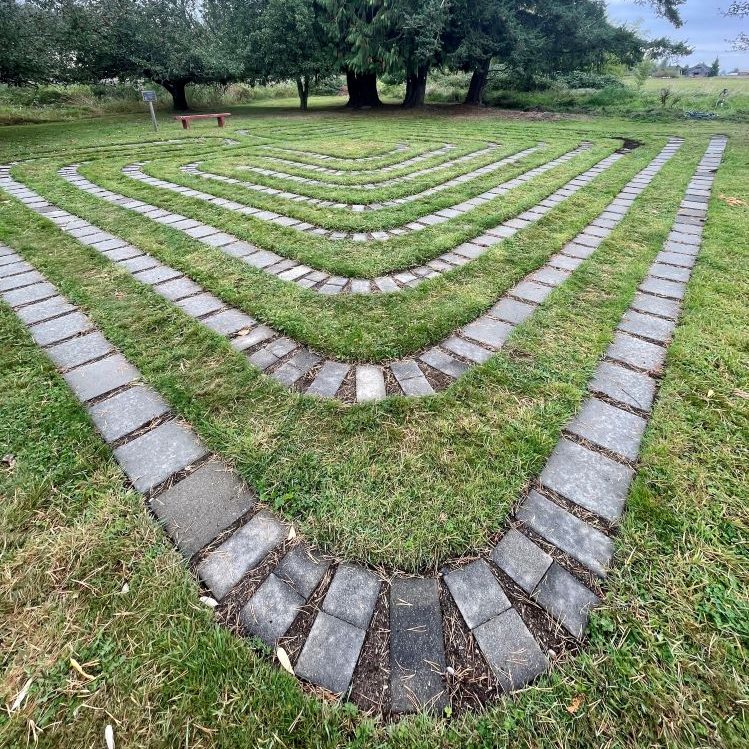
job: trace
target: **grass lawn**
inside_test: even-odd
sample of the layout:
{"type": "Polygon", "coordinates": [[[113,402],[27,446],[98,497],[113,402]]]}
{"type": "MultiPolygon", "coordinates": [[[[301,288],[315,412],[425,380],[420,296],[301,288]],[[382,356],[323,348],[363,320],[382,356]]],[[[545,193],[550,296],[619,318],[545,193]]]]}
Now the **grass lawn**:
{"type": "Polygon", "coordinates": [[[670,136],[684,137],[684,147],[663,168],[611,235],[513,334],[501,351],[439,395],[424,399],[392,397],[376,404],[352,406],[291,393],[249,365],[228,343],[105,258],[0,191],[0,242],[13,248],[80,306],[207,445],[257,488],[259,499],[325,552],[382,571],[433,572],[446,562],[483,552],[544,465],[563,427],[580,406],[589,381],[641,279],[668,236],[678,205],[712,134],[726,133],[730,140],[714,186],[702,249],[691,280],[621,528],[602,606],[592,615],[587,641],[528,689],[473,710],[391,721],[313,693],[271,662],[263,648],[219,626],[181,557],[151,518],[66,385],[6,304],[0,302],[0,519],[0,700],[10,706],[28,679],[32,683],[21,709],[0,713],[0,746],[103,747],[104,725],[113,724],[117,747],[743,747],[749,743],[749,555],[749,248],[749,138],[745,126],[723,122],[658,123],[615,119],[527,119],[443,108],[422,115],[393,111],[346,114],[327,101],[304,117],[284,109],[284,100],[263,101],[232,117],[223,132],[203,123],[184,133],[170,122],[154,135],[143,116],[0,128],[0,164],[15,162],[11,175],[54,204],[130,242],[190,277],[225,302],[320,352],[350,362],[387,362],[435,343],[487,310],[502,294],[566,245],[659,153],[670,136]],[[396,294],[330,297],[284,282],[164,225],[81,191],[57,173],[71,163],[100,187],[194,218],[327,273],[366,278],[420,264],[529,209],[621,146],[624,138],[640,145],[532,225],[463,267],[396,294]],[[537,178],[454,219],[384,242],[336,241],[268,223],[131,179],[121,168],[140,161],[149,175],[333,230],[370,231],[403,225],[474,196],[571,150],[585,140],[593,147],[537,178]],[[180,167],[198,161],[206,171],[324,200],[381,203],[430,187],[538,143],[545,144],[528,158],[416,201],[358,214],[186,175],[180,167]],[[315,179],[314,185],[247,170],[257,166],[315,179]],[[491,144],[498,149],[446,168],[443,163],[491,144]],[[395,184],[378,183],[434,166],[429,174],[395,184]],[[422,155],[425,159],[390,172],[366,173],[422,155]],[[449,155],[431,153],[446,143],[456,144],[449,155]]]}

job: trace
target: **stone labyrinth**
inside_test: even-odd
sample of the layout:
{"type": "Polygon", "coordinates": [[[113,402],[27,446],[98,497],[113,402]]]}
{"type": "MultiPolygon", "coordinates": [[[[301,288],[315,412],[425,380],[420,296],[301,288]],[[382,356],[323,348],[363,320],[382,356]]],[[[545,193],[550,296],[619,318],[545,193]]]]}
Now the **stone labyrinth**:
{"type": "MultiPolygon", "coordinates": [[[[255,494],[219,456],[211,455],[194,432],[80,310],[14,249],[0,245],[0,293],[67,381],[123,470],[191,565],[220,621],[240,633],[260,638],[303,682],[343,695],[365,708],[394,714],[475,704],[534,682],[559,657],[578,648],[614,552],[614,535],[635,473],[640,443],[657,394],[658,378],[700,246],[712,186],[727,140],[714,136],[689,182],[666,242],[643,278],[588,386],[589,393],[515,513],[497,527],[499,540],[490,553],[444,564],[439,574],[417,576],[386,572],[320,553],[295,534],[288,523],[257,502],[255,494]]],[[[637,151],[637,144],[622,142],[606,147],[580,139],[550,143],[514,140],[427,142],[416,133],[400,134],[372,155],[338,155],[317,150],[314,139],[327,136],[366,144],[366,133],[319,123],[306,129],[309,147],[301,147],[299,126],[272,133],[238,130],[228,139],[208,137],[79,152],[55,176],[88,196],[204,245],[206,252],[222,252],[246,272],[266,274],[318,295],[407,295],[416,287],[457,271],[541,220],[554,221],[555,209],[637,151]],[[574,176],[556,189],[548,189],[533,207],[493,224],[416,265],[401,267],[367,278],[335,274],[268,248],[269,230],[294,241],[303,235],[330,246],[405,247],[415,234],[458,223],[473,213],[502,205],[505,195],[575,165],[574,176]],[[247,223],[241,238],[221,224],[227,216],[247,223]],[[165,207],[175,195],[190,202],[187,216],[165,207]],[[110,176],[100,177],[111,158],[110,176]]],[[[11,164],[0,168],[0,189],[128,273],[221,337],[270,379],[305,396],[365,404],[398,395],[413,398],[433,396],[497,354],[511,334],[604,243],[670,160],[683,157],[681,139],[663,139],[660,152],[625,184],[603,210],[542,265],[506,291],[485,312],[429,347],[388,363],[347,362],[330,358],[230,305],[184,273],[38,193],[17,177],[11,164]]]]}

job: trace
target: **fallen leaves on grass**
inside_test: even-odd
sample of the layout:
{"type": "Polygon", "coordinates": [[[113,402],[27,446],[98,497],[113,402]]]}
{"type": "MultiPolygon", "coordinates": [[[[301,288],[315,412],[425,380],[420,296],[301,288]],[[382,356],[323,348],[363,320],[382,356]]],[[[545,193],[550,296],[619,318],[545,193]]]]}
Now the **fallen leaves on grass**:
{"type": "Polygon", "coordinates": [[[745,206],[749,205],[745,200],[731,196],[720,194],[719,196],[720,200],[721,200],[731,207],[736,207],[745,206]]]}
{"type": "Polygon", "coordinates": [[[567,712],[571,714],[576,714],[584,702],[584,695],[576,695],[572,700],[566,708],[567,712]]]}
{"type": "Polygon", "coordinates": [[[29,678],[24,685],[16,697],[9,709],[9,713],[13,713],[20,709],[26,697],[33,682],[33,678],[29,678]]]}
{"type": "Polygon", "coordinates": [[[296,675],[290,661],[289,657],[287,653],[282,647],[278,647],[276,653],[278,659],[282,667],[288,672],[292,675],[296,675]]]}

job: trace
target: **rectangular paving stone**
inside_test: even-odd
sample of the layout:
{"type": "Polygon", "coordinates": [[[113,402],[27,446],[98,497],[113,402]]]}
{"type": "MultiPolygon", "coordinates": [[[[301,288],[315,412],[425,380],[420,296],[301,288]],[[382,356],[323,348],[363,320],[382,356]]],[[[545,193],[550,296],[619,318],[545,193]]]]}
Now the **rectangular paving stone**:
{"type": "Polygon", "coordinates": [[[44,282],[10,291],[3,292],[0,294],[5,301],[9,306],[14,307],[46,299],[57,295],[58,291],[53,285],[47,282],[44,282]]]}
{"type": "Polygon", "coordinates": [[[90,417],[106,442],[111,443],[138,429],[156,418],[169,412],[169,406],[157,393],[150,388],[137,385],[112,396],[93,405],[88,409],[90,417]]]}
{"type": "Polygon", "coordinates": [[[177,305],[181,308],[191,317],[196,318],[215,312],[223,308],[224,304],[221,300],[209,293],[204,293],[175,301],[177,305]]]}
{"type": "Polygon", "coordinates": [[[45,280],[41,274],[35,270],[4,278],[0,278],[0,292],[5,292],[39,283],[45,280]]]}
{"type": "Polygon", "coordinates": [[[33,326],[30,331],[33,338],[38,345],[45,346],[58,342],[91,329],[93,325],[87,316],[77,310],[69,314],[33,326]]]}
{"type": "Polygon", "coordinates": [[[256,636],[272,647],[286,632],[292,624],[304,604],[305,600],[289,586],[270,573],[240,612],[240,621],[249,634],[256,636]]]}
{"type": "Polygon", "coordinates": [[[651,408],[655,397],[656,383],[651,377],[608,362],[600,362],[589,388],[593,392],[600,392],[621,403],[649,412],[651,408]]]}
{"type": "Polygon", "coordinates": [[[393,581],[390,592],[390,628],[391,702],[392,710],[397,713],[426,710],[439,714],[449,703],[448,693],[442,675],[446,668],[441,609],[439,601],[439,585],[436,579],[398,577],[393,581]]]}
{"type": "Polygon", "coordinates": [[[350,368],[347,364],[331,361],[326,361],[321,368],[313,381],[307,389],[305,394],[323,397],[334,397],[340,387],[350,368]]]}
{"type": "Polygon", "coordinates": [[[132,382],[140,376],[138,370],[120,354],[118,353],[99,361],[90,363],[64,374],[64,378],[79,400],[83,402],[93,399],[132,382]]]}
{"type": "Polygon", "coordinates": [[[116,261],[118,265],[122,266],[131,273],[136,273],[140,271],[156,267],[159,263],[156,259],[148,255],[142,255],[141,255],[120,261],[116,261]]]}
{"type": "Polygon", "coordinates": [[[529,281],[523,281],[511,289],[509,293],[513,296],[520,298],[522,300],[529,301],[538,304],[542,303],[551,293],[553,288],[529,281]]]}
{"type": "Polygon", "coordinates": [[[386,397],[386,391],[383,371],[381,367],[370,365],[358,365],[356,368],[356,399],[358,403],[367,402],[373,402],[381,400],[386,397]]]}
{"type": "Polygon", "coordinates": [[[614,359],[647,372],[656,372],[660,370],[664,362],[666,353],[663,347],[632,336],[622,332],[617,332],[612,343],[606,353],[609,358],[614,359]]]}
{"type": "Polygon", "coordinates": [[[435,347],[426,351],[419,357],[424,363],[445,374],[456,379],[469,370],[470,366],[454,358],[439,348],[435,347]]]}
{"type": "Polygon", "coordinates": [[[507,297],[505,297],[492,307],[490,312],[493,316],[514,324],[520,324],[536,311],[536,305],[523,302],[507,297]]]}
{"type": "Polygon", "coordinates": [[[257,321],[239,310],[227,309],[203,319],[201,322],[213,331],[225,336],[234,334],[242,330],[253,327],[257,321]]]}
{"type": "Polygon", "coordinates": [[[639,454],[640,445],[647,423],[645,419],[632,413],[608,404],[596,398],[588,398],[583,404],[579,413],[565,429],[630,461],[636,460],[639,454]]]}
{"type": "Polygon", "coordinates": [[[119,262],[143,256],[143,252],[137,248],[129,245],[125,245],[104,253],[103,253],[108,259],[114,262],[119,262]]]}
{"type": "Polygon", "coordinates": [[[483,316],[466,325],[460,333],[494,349],[500,349],[513,330],[513,326],[509,324],[487,316],[483,316]]]}
{"type": "Polygon", "coordinates": [[[634,474],[632,469],[566,439],[561,439],[557,445],[541,474],[540,480],[543,485],[570,501],[595,513],[611,522],[616,522],[621,516],[634,474]]]}
{"type": "Polygon", "coordinates": [[[33,266],[19,258],[18,262],[7,264],[0,263],[0,278],[3,278],[23,273],[26,273],[34,271],[33,266]]]}
{"type": "Polygon", "coordinates": [[[311,550],[305,544],[299,544],[284,556],[274,571],[275,575],[294,590],[306,601],[312,594],[322,579],[330,565],[330,562],[311,550]]]}
{"type": "Polygon", "coordinates": [[[295,666],[295,672],[298,677],[336,693],[347,692],[366,634],[364,630],[320,611],[317,616],[297,662],[295,666]]]}
{"type": "Polygon", "coordinates": [[[634,298],[631,307],[635,310],[672,319],[677,319],[680,311],[680,303],[676,301],[638,292],[634,298]]]}
{"type": "Polygon", "coordinates": [[[165,481],[171,476],[193,464],[208,452],[198,438],[189,428],[174,420],[160,425],[129,442],[115,449],[114,456],[136,489],[142,493],[146,493],[165,481]]]}
{"type": "Polygon", "coordinates": [[[17,310],[16,314],[22,322],[28,325],[32,325],[74,311],[75,307],[68,302],[62,296],[57,296],[46,300],[25,306],[17,310]]]}
{"type": "Polygon", "coordinates": [[[204,581],[217,600],[221,600],[241,579],[247,572],[257,567],[273,549],[285,539],[288,532],[287,528],[267,512],[263,510],[254,515],[249,522],[236,531],[232,536],[208,556],[197,568],[198,575],[204,581]]]}
{"type": "Polygon", "coordinates": [[[528,593],[532,592],[545,574],[552,562],[552,558],[541,549],[533,542],[517,530],[510,528],[491,552],[491,560],[520,587],[528,593]]]}
{"type": "Polygon", "coordinates": [[[516,611],[511,608],[475,629],[473,633],[482,653],[504,691],[510,692],[525,686],[546,671],[548,667],[548,660],[516,611]]]}
{"type": "Polygon", "coordinates": [[[59,369],[69,369],[101,357],[112,351],[112,346],[101,333],[95,331],[86,335],[76,337],[67,341],[56,344],[47,350],[47,354],[59,369]]]}
{"type": "Polygon", "coordinates": [[[661,279],[674,281],[680,283],[686,283],[689,279],[691,274],[689,269],[677,267],[655,262],[650,269],[650,274],[661,279]]]}
{"type": "Polygon", "coordinates": [[[510,603],[488,564],[482,560],[478,560],[472,563],[451,572],[444,577],[445,582],[468,627],[472,629],[495,617],[510,607],[510,603]]]}
{"type": "Polygon", "coordinates": [[[562,567],[554,562],[536,590],[533,597],[541,606],[567,629],[576,639],[582,639],[587,623],[590,610],[600,602],[597,596],[562,567]]]}
{"type": "Polygon", "coordinates": [[[673,282],[651,277],[647,277],[641,284],[639,289],[644,292],[660,296],[677,300],[682,300],[685,293],[685,285],[682,283],[673,282]]]}
{"type": "Polygon", "coordinates": [[[603,533],[542,496],[537,491],[531,491],[516,513],[516,517],[529,528],[584,565],[598,576],[605,577],[607,569],[614,552],[614,542],[603,533]]]}
{"type": "Polygon", "coordinates": [[[620,330],[650,339],[651,340],[665,344],[671,340],[676,324],[673,320],[667,320],[647,314],[644,314],[635,310],[628,310],[624,315],[618,327],[620,330]]]}
{"type": "Polygon", "coordinates": [[[183,275],[178,271],[163,265],[158,265],[151,268],[132,274],[136,280],[149,285],[153,285],[179,277],[183,275]]]}
{"type": "Polygon", "coordinates": [[[212,247],[219,248],[233,243],[237,241],[237,237],[223,232],[219,232],[205,236],[199,239],[200,242],[212,247]]]}
{"type": "Polygon", "coordinates": [[[492,356],[493,352],[479,345],[466,340],[457,336],[453,336],[441,342],[442,347],[471,361],[478,363],[483,363],[489,360],[492,356]]]}
{"type": "Polygon", "coordinates": [[[320,361],[320,357],[307,349],[303,348],[281,365],[271,376],[285,386],[289,387],[301,378],[313,367],[320,361]]]}
{"type": "Polygon", "coordinates": [[[246,484],[222,462],[210,461],[196,471],[158,495],[151,502],[151,507],[180,551],[189,559],[196,553],[253,508],[255,501],[254,495],[246,484]]]}
{"type": "Polygon", "coordinates": [[[374,609],[381,584],[379,578],[372,572],[362,567],[346,563],[342,563],[337,570],[323,602],[322,609],[329,614],[360,628],[364,630],[368,627],[374,609]]]}
{"type": "Polygon", "coordinates": [[[202,288],[191,280],[183,276],[159,285],[155,287],[155,291],[170,301],[176,301],[201,292],[202,288]]]}

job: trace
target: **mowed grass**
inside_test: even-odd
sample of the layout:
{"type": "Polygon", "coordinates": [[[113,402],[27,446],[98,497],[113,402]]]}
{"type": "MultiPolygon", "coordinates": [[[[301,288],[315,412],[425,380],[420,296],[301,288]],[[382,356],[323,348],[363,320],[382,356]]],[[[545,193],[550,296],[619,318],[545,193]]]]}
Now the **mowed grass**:
{"type": "MultiPolygon", "coordinates": [[[[180,559],[149,518],[65,386],[6,307],[0,306],[0,448],[16,460],[1,469],[0,633],[4,667],[0,699],[9,704],[29,677],[34,678],[26,703],[15,715],[0,714],[0,746],[21,746],[37,737],[40,747],[102,746],[104,725],[113,723],[118,747],[496,747],[743,746],[747,743],[748,527],[746,466],[749,441],[747,206],[718,196],[747,200],[747,135],[733,131],[715,189],[703,252],[695,271],[620,536],[605,607],[594,615],[589,644],[582,655],[560,664],[534,687],[480,713],[439,720],[415,717],[391,725],[306,694],[301,687],[250,646],[214,625],[180,559]],[[73,657],[93,679],[70,666],[73,657]]],[[[255,373],[229,346],[95,254],[9,199],[0,203],[0,241],[14,245],[87,311],[210,445],[260,488],[261,499],[294,521],[298,530],[327,550],[372,564],[426,571],[445,558],[481,549],[551,451],[560,429],[582,399],[587,380],[643,273],[668,232],[678,201],[707,143],[707,129],[697,127],[610,240],[515,335],[505,350],[441,396],[423,401],[390,400],[377,406],[350,408],[291,395],[255,373]]],[[[77,154],[18,166],[15,173],[42,193],[183,269],[217,294],[325,350],[352,358],[400,355],[433,341],[487,307],[495,296],[566,243],[662,147],[668,131],[604,121],[564,123],[565,137],[639,136],[646,144],[542,222],[466,269],[393,300],[330,300],[281,285],[126,212],[79,193],[55,176],[57,165],[76,161],[77,154]]],[[[138,138],[116,126],[111,134],[75,128],[76,146],[138,138]]],[[[415,117],[400,121],[405,142],[413,130],[468,125],[415,117]]],[[[554,142],[546,128],[525,125],[527,136],[554,142]]],[[[286,122],[248,119],[253,131],[286,122]]],[[[64,136],[39,129],[44,146],[64,136]]],[[[498,123],[478,120],[479,138],[498,123]]],[[[360,127],[361,117],[339,117],[360,127]]]]}

